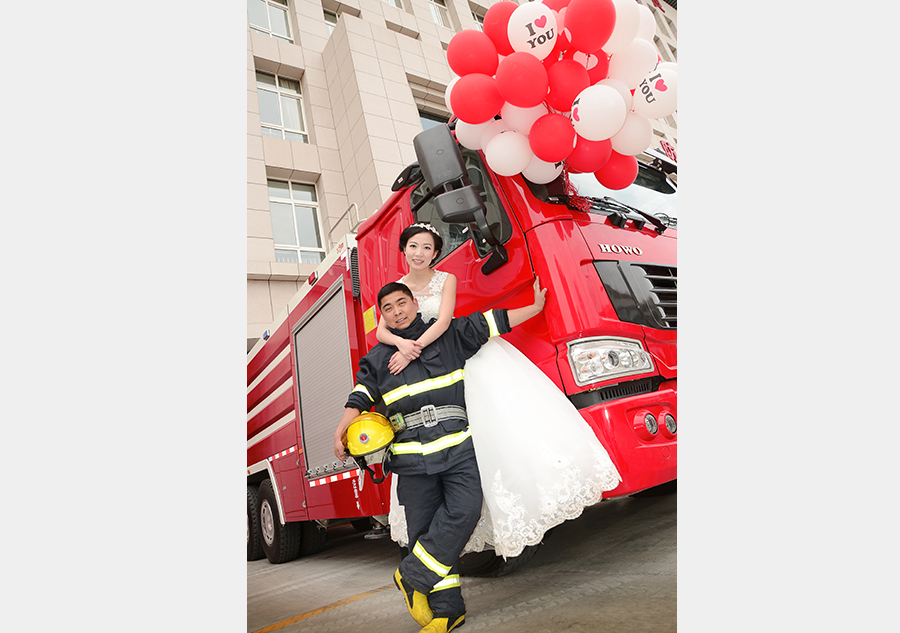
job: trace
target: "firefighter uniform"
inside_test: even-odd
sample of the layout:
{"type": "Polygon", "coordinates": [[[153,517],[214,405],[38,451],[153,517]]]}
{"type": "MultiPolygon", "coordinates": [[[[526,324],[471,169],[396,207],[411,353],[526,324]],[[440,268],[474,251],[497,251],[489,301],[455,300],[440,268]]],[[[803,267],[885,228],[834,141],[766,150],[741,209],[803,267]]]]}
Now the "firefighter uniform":
{"type": "MultiPolygon", "coordinates": [[[[391,452],[390,470],[401,476],[397,486],[398,501],[405,506],[410,553],[401,563],[399,571],[404,584],[425,595],[435,618],[448,617],[451,623],[465,612],[456,562],[479,520],[482,506],[481,484],[474,448],[464,410],[464,364],[489,338],[510,332],[506,309],[495,309],[452,320],[446,333],[429,345],[396,376],[388,371],[388,362],[398,348],[379,343],[361,359],[355,386],[344,406],[365,411],[384,401],[388,417],[397,420],[397,413],[417,421],[409,428],[396,433],[391,452]]],[[[407,329],[390,329],[395,334],[405,339],[416,340],[428,328],[419,314],[407,329]]]]}

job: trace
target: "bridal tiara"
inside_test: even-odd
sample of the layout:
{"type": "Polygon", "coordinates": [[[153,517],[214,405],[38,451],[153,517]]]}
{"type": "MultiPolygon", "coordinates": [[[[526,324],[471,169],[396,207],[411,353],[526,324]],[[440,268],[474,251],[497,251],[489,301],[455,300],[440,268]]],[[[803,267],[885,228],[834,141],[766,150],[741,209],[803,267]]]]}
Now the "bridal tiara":
{"type": "Polygon", "coordinates": [[[440,237],[439,232],[432,225],[424,223],[417,223],[410,226],[423,228],[431,232],[440,237]]]}

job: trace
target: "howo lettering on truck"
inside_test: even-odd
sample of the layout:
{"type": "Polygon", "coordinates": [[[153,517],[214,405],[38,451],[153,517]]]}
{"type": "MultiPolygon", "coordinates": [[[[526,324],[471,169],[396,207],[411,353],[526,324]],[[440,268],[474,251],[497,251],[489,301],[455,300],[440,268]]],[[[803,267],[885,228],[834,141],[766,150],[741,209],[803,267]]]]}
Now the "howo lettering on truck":
{"type": "MultiPolygon", "coordinates": [[[[413,140],[418,160],[403,171],[384,205],[334,248],[278,317],[272,329],[248,354],[247,429],[248,561],[264,557],[277,564],[323,549],[328,525],[350,522],[361,531],[388,526],[390,478],[378,485],[364,479],[353,461],[337,462],[333,453],[333,434],[355,380],[359,360],[376,342],[376,293],[385,283],[399,279],[407,271],[397,242],[402,229],[415,222],[429,222],[443,235],[444,247],[437,268],[457,275],[456,316],[497,307],[520,307],[531,303],[535,275],[548,290],[544,312],[503,337],[529,358],[565,394],[605,447],[623,480],[606,498],[672,488],[677,473],[677,287],[674,164],[661,155],[643,157],[636,182],[622,191],[605,191],[591,175],[570,174],[544,186],[530,183],[521,176],[499,176],[488,167],[480,153],[458,146],[450,123],[425,130],[413,140]]],[[[463,556],[461,573],[499,576],[532,557],[535,546],[508,561],[490,552],[463,556]]]]}

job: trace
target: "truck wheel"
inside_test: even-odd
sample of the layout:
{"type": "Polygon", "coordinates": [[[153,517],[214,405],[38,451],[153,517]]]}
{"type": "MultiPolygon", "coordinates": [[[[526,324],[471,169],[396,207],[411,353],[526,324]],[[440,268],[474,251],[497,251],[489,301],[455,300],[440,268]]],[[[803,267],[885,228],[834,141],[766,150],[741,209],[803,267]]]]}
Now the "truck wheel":
{"type": "Polygon", "coordinates": [[[504,560],[502,556],[498,556],[491,550],[466,554],[459,559],[458,564],[460,575],[474,577],[499,577],[511,573],[520,568],[533,558],[541,544],[526,546],[520,555],[504,560]]]}
{"type": "Polygon", "coordinates": [[[247,561],[259,560],[265,556],[262,548],[262,544],[259,515],[258,502],[258,495],[256,487],[247,485],[247,561]]]}
{"type": "Polygon", "coordinates": [[[302,535],[300,551],[300,556],[306,556],[316,554],[320,552],[324,549],[327,538],[327,531],[319,526],[315,521],[307,521],[302,523],[302,535]]]}
{"type": "Polygon", "coordinates": [[[371,520],[367,517],[364,518],[356,519],[350,522],[352,526],[357,532],[364,533],[370,532],[373,526],[371,520]]]}
{"type": "Polygon", "coordinates": [[[272,564],[279,564],[293,560],[299,555],[301,543],[301,524],[290,522],[282,525],[280,521],[278,507],[271,480],[267,479],[260,484],[259,491],[259,521],[262,538],[262,547],[266,557],[272,564]]]}

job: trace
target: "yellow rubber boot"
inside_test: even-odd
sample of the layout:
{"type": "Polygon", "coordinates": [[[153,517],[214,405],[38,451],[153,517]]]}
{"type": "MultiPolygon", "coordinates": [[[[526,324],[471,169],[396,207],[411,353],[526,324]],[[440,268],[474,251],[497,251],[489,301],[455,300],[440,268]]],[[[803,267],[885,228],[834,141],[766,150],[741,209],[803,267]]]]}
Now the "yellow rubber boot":
{"type": "Polygon", "coordinates": [[[465,615],[464,615],[453,618],[440,617],[432,619],[428,625],[421,629],[420,633],[447,633],[452,630],[461,626],[465,620],[465,615]]]}
{"type": "Polygon", "coordinates": [[[415,621],[421,626],[427,626],[433,619],[433,613],[428,603],[426,595],[404,585],[403,580],[398,568],[395,572],[394,577],[394,583],[397,587],[403,593],[409,612],[415,621]]]}

